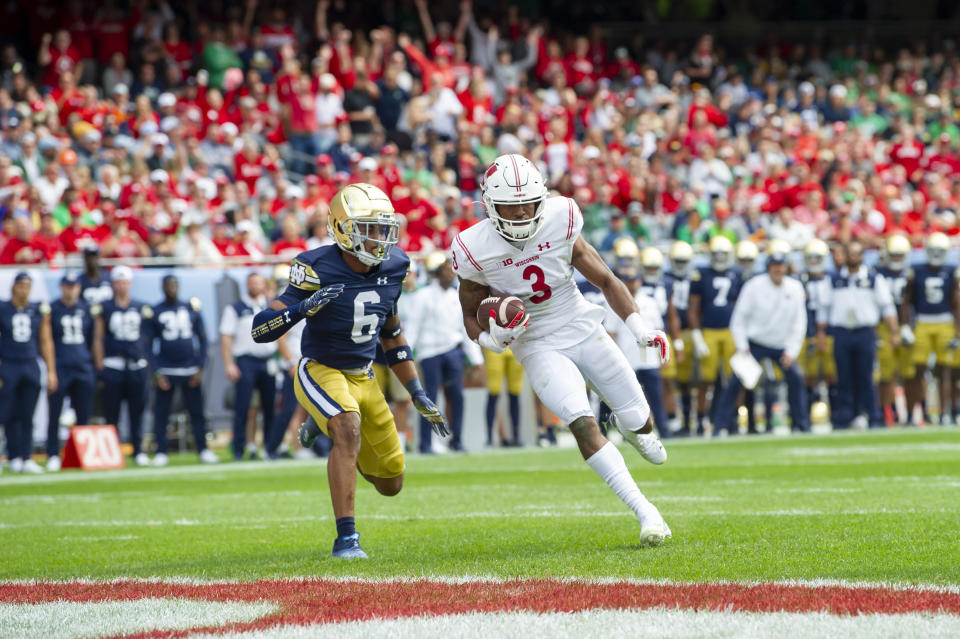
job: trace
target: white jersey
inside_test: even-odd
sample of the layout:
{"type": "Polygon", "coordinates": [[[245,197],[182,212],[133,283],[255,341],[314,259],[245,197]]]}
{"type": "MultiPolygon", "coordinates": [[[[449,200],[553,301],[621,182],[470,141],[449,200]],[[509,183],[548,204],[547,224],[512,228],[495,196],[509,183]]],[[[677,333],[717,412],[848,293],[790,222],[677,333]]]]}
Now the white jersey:
{"type": "Polygon", "coordinates": [[[509,242],[498,233],[488,218],[457,234],[452,246],[452,264],[458,276],[489,287],[494,293],[514,295],[523,301],[530,316],[529,327],[511,347],[520,360],[533,353],[570,347],[582,341],[600,326],[605,314],[602,308],[585,300],[574,281],[572,261],[572,251],[583,225],[582,215],[577,204],[571,198],[551,197],[544,202],[540,228],[532,238],[523,242],[509,242]]]}

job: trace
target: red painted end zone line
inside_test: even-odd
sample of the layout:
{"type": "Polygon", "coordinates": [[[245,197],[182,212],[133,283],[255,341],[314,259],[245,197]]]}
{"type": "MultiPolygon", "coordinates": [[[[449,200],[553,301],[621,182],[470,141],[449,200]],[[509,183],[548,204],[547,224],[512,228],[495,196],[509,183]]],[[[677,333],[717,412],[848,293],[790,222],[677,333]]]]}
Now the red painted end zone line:
{"type": "Polygon", "coordinates": [[[521,580],[501,582],[444,583],[427,581],[346,582],[318,579],[199,585],[129,581],[97,583],[0,584],[0,603],[37,603],[55,601],[94,602],[108,600],[133,600],[151,597],[186,598],[213,601],[276,601],[279,611],[258,620],[216,628],[175,631],[154,631],[125,637],[182,637],[198,631],[219,632],[261,629],[283,624],[304,625],[308,624],[425,615],[443,615],[476,612],[526,611],[539,613],[580,611],[594,609],[641,609],[661,607],[701,610],[729,610],[749,612],[824,612],[840,615],[940,612],[960,615],[960,594],[927,590],[904,590],[879,587],[713,584],[652,584],[571,582],[548,580],[521,580]]]}

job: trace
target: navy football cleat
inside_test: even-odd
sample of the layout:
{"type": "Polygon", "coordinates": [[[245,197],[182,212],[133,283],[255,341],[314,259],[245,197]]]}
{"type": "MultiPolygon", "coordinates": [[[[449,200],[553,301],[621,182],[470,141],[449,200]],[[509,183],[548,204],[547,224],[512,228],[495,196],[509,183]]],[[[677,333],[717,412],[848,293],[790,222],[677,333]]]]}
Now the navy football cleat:
{"type": "Polygon", "coordinates": [[[322,432],[319,427],[313,419],[309,419],[303,423],[299,431],[299,440],[302,447],[310,450],[322,432]]]}
{"type": "Polygon", "coordinates": [[[332,556],[336,558],[351,559],[366,559],[368,556],[359,544],[359,534],[355,533],[351,535],[335,539],[332,552],[332,556]]]}

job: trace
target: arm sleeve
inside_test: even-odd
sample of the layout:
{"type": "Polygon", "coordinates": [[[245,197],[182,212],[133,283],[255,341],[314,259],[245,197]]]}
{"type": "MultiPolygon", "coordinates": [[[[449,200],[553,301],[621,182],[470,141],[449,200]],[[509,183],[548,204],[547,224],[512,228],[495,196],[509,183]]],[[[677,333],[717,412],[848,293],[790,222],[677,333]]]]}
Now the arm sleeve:
{"type": "Polygon", "coordinates": [[[483,276],[482,267],[474,257],[466,243],[459,233],[453,241],[451,248],[451,258],[454,271],[460,277],[482,284],[486,284],[486,280],[483,276]]]}
{"type": "Polygon", "coordinates": [[[882,275],[877,275],[875,283],[875,298],[881,317],[896,317],[896,312],[889,286],[886,280],[882,275]]]}
{"type": "Polygon", "coordinates": [[[824,280],[817,286],[813,288],[815,296],[814,303],[816,310],[816,319],[818,324],[829,324],[829,314],[832,301],[833,292],[832,285],[828,279],[824,278],[824,280]]]}
{"type": "Polygon", "coordinates": [[[754,283],[759,280],[753,280],[744,286],[734,306],[730,322],[730,330],[732,334],[736,349],[739,351],[744,351],[749,350],[748,327],[753,303],[753,292],[756,287],[754,283]]]}
{"type": "Polygon", "coordinates": [[[194,311],[193,330],[197,338],[198,358],[198,364],[201,368],[205,367],[206,363],[208,344],[207,336],[201,312],[194,311]]]}
{"type": "Polygon", "coordinates": [[[224,310],[221,319],[219,329],[220,335],[226,335],[235,336],[237,320],[237,315],[235,310],[232,305],[228,305],[224,310]]]}
{"type": "Polygon", "coordinates": [[[790,329],[790,332],[785,343],[785,351],[791,358],[796,359],[800,352],[807,329],[807,315],[805,307],[805,298],[802,284],[798,282],[796,287],[798,294],[796,297],[795,308],[792,314],[794,321],[790,329]]]}

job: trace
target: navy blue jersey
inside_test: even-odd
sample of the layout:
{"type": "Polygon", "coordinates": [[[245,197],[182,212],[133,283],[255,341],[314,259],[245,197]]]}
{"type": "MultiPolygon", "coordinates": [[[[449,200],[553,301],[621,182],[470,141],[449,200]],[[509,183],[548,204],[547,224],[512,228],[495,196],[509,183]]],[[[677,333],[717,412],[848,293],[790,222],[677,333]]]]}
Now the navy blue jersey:
{"type": "Polygon", "coordinates": [[[205,364],[207,345],[206,334],[200,310],[200,301],[194,298],[187,302],[178,300],[170,305],[165,301],[153,306],[153,316],[149,323],[148,340],[154,370],[202,368],[205,364]]]}
{"type": "Polygon", "coordinates": [[[694,270],[691,277],[691,286],[690,293],[699,295],[701,302],[701,328],[716,329],[728,328],[734,306],[742,281],[739,271],[732,269],[718,271],[710,267],[694,270]]]}
{"type": "Polygon", "coordinates": [[[658,280],[642,280],[639,291],[653,299],[666,326],[668,305],[672,293],[673,283],[672,278],[664,277],[658,280]]]}
{"type": "Polygon", "coordinates": [[[35,361],[39,355],[38,342],[39,330],[43,317],[50,313],[50,306],[45,303],[29,303],[23,308],[18,308],[10,301],[1,301],[0,306],[0,361],[14,360],[23,361],[35,361]]]}
{"type": "Polygon", "coordinates": [[[61,370],[74,369],[84,369],[92,366],[91,346],[93,339],[93,316],[90,307],[81,300],[71,307],[66,306],[63,301],[58,299],[51,304],[51,324],[57,368],[61,370]]]}
{"type": "Polygon", "coordinates": [[[671,281],[671,292],[670,299],[678,313],[680,322],[681,329],[684,330],[689,328],[688,310],[691,281],[689,278],[681,278],[671,273],[666,276],[671,281]]]}
{"type": "Polygon", "coordinates": [[[82,273],[79,278],[81,287],[81,298],[90,306],[97,304],[101,304],[113,298],[113,290],[109,280],[101,272],[101,277],[95,283],[86,273],[82,273]]]}
{"type": "Polygon", "coordinates": [[[948,314],[952,313],[951,302],[951,291],[956,284],[955,269],[945,265],[937,268],[926,264],[915,265],[911,270],[912,274],[913,288],[912,304],[917,314],[932,315],[948,314]]]}
{"type": "Polygon", "coordinates": [[[148,353],[144,328],[144,324],[152,319],[153,315],[152,307],[144,303],[132,300],[125,307],[121,307],[112,299],[106,302],[99,308],[94,309],[95,313],[99,312],[102,316],[105,325],[104,342],[104,357],[121,357],[130,360],[139,360],[147,358],[148,353]]]}
{"type": "Polygon", "coordinates": [[[404,252],[395,246],[391,251],[389,259],[365,273],[357,273],[346,264],[337,245],[327,245],[301,254],[291,263],[290,284],[279,299],[288,306],[295,305],[323,286],[339,283],[345,284],[343,293],[328,304],[313,317],[307,319],[301,343],[301,354],[331,368],[342,369],[363,368],[375,358],[377,340],[381,327],[387,317],[396,314],[396,305],[410,260],[404,252]]]}
{"type": "Polygon", "coordinates": [[[907,283],[907,270],[892,271],[889,267],[878,267],[877,272],[883,276],[887,282],[895,305],[899,308],[903,301],[905,288],[907,283]]]}

